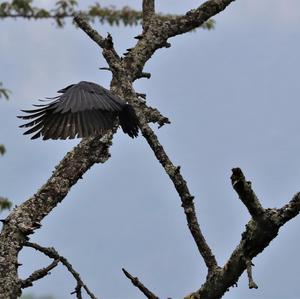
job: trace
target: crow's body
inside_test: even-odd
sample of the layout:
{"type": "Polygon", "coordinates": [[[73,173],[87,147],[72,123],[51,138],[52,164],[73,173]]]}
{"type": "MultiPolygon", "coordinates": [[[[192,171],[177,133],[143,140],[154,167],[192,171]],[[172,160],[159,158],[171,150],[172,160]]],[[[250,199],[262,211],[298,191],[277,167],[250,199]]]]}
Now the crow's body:
{"type": "Polygon", "coordinates": [[[54,97],[52,102],[42,105],[33,105],[40,108],[29,110],[22,110],[30,115],[18,117],[27,120],[31,121],[19,127],[32,127],[23,134],[28,134],[35,133],[30,139],[35,139],[42,136],[44,140],[51,139],[84,138],[103,134],[113,127],[117,117],[119,117],[120,125],[125,133],[132,137],[137,137],[138,133],[138,122],[132,107],[121,99],[108,90],[97,84],[90,82],[82,81],[77,84],[74,84],[58,91],[61,95],[54,97]]]}

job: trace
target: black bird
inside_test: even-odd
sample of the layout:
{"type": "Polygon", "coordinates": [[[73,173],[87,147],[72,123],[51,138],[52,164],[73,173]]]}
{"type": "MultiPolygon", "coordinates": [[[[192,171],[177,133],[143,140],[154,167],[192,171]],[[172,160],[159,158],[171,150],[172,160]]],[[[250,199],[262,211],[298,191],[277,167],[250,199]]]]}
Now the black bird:
{"type": "Polygon", "coordinates": [[[27,120],[31,119],[31,121],[19,127],[32,127],[23,134],[35,133],[30,139],[35,139],[42,136],[44,140],[51,139],[63,139],[84,138],[103,134],[113,127],[118,116],[119,122],[124,132],[133,138],[138,136],[138,121],[133,109],[130,105],[100,85],[91,82],[83,81],[78,83],[70,85],[58,91],[61,95],[49,99],[54,99],[49,103],[41,105],[33,105],[41,108],[30,110],[20,110],[30,115],[20,116],[17,117],[27,120]]]}

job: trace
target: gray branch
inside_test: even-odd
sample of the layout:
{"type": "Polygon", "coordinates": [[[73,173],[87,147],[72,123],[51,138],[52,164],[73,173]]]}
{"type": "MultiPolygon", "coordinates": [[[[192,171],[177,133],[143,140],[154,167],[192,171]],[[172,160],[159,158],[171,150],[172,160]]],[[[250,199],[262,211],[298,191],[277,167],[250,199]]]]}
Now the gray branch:
{"type": "Polygon", "coordinates": [[[155,0],[143,0],[142,11],[143,20],[142,23],[144,31],[146,31],[149,26],[149,22],[150,23],[152,18],[155,13],[155,0]]]}
{"type": "Polygon", "coordinates": [[[248,283],[249,289],[255,288],[256,289],[258,288],[257,284],[254,282],[252,274],[252,268],[253,264],[252,264],[251,260],[247,260],[246,262],[246,266],[248,279],[248,283]]]}
{"type": "Polygon", "coordinates": [[[151,57],[157,49],[165,47],[170,47],[170,44],[167,42],[168,38],[190,31],[199,27],[206,23],[210,18],[224,10],[229,4],[236,0],[208,0],[196,9],[188,11],[184,16],[170,16],[161,17],[157,15],[154,15],[147,31],[140,36],[137,44],[125,58],[125,65],[129,75],[131,76],[132,80],[135,80],[143,70],[145,64],[151,57]]]}
{"type": "Polygon", "coordinates": [[[238,193],[239,197],[243,203],[247,208],[250,214],[254,219],[259,217],[263,215],[265,211],[259,201],[259,200],[256,195],[252,189],[251,183],[250,181],[246,181],[245,177],[240,168],[233,168],[232,171],[231,182],[232,180],[232,185],[236,192],[238,193]]]}
{"type": "Polygon", "coordinates": [[[291,201],[280,209],[278,209],[278,213],[280,218],[280,222],[283,223],[285,223],[298,215],[300,210],[300,192],[295,194],[291,201]]]}
{"type": "Polygon", "coordinates": [[[25,288],[33,286],[33,282],[37,281],[37,280],[41,279],[50,274],[50,271],[58,265],[58,260],[54,260],[51,264],[46,267],[35,271],[27,278],[23,280],[21,280],[21,284],[22,288],[25,288]]]}
{"type": "Polygon", "coordinates": [[[101,138],[99,137],[84,139],[73,150],[69,152],[57,166],[54,172],[45,185],[40,188],[36,194],[14,209],[5,220],[3,226],[0,236],[0,298],[17,298],[21,293],[21,283],[17,275],[18,264],[17,257],[29,235],[41,226],[42,219],[50,213],[65,197],[71,188],[94,163],[103,163],[110,157],[109,150],[112,141],[113,131],[101,138]]]}
{"type": "MultiPolygon", "coordinates": [[[[212,299],[221,298],[230,287],[236,284],[239,278],[245,270],[248,270],[248,276],[249,274],[249,262],[266,248],[273,239],[277,237],[280,228],[291,219],[299,214],[300,210],[300,192],[293,197],[290,203],[279,209],[266,209],[260,218],[251,219],[246,226],[246,230],[242,233],[242,237],[239,244],[233,252],[224,267],[213,272],[208,277],[206,281],[199,290],[191,294],[189,298],[199,298],[212,299]]],[[[249,282],[254,289],[254,286],[251,272],[251,276],[252,282],[249,277],[249,282]]]]}
{"type": "Polygon", "coordinates": [[[230,4],[236,0],[208,0],[201,5],[197,8],[189,11],[183,16],[176,16],[171,18],[164,27],[164,33],[169,37],[171,37],[188,32],[192,30],[201,26],[212,17],[224,10],[230,4]]]}
{"type": "MultiPolygon", "coordinates": [[[[189,11],[186,15],[178,17],[160,17],[154,14],[154,1],[144,1],[144,7],[150,7],[153,3],[153,8],[148,11],[151,16],[147,29],[139,36],[136,46],[128,50],[123,59],[116,53],[111,36],[104,38],[99,34],[80,16],[76,16],[75,21],[84,32],[101,47],[113,76],[111,87],[114,92],[132,105],[138,118],[140,130],[160,163],[173,183],[180,197],[190,231],[209,271],[206,280],[200,289],[186,298],[199,298],[212,299],[221,298],[228,289],[235,284],[243,272],[247,269],[249,274],[249,261],[262,252],[277,235],[281,226],[298,214],[300,210],[300,193],[296,194],[290,202],[280,209],[263,209],[249,183],[244,177],[240,170],[234,169],[232,182],[235,189],[250,213],[252,218],[247,225],[240,242],[231,255],[223,268],[218,267],[216,260],[201,231],[196,215],[193,199],[186,182],[180,173],[180,167],[173,164],[153,131],[148,124],[149,119],[133,87],[133,81],[142,76],[145,64],[151,57],[157,49],[170,46],[167,40],[173,36],[187,32],[200,26],[211,17],[225,9],[233,0],[209,0],[194,10],[189,11]]],[[[98,137],[84,140],[62,160],[48,181],[34,196],[12,211],[8,218],[4,222],[0,238],[0,298],[16,298],[20,293],[22,282],[18,279],[17,270],[17,256],[31,233],[41,226],[40,222],[65,197],[69,190],[93,164],[107,161],[109,157],[108,151],[114,131],[100,140],[98,137]]],[[[78,290],[76,297],[80,298],[81,294],[78,290]]]]}
{"type": "Polygon", "coordinates": [[[123,267],[122,270],[125,275],[132,283],[135,286],[149,299],[160,299],[156,295],[143,285],[137,277],[133,277],[129,272],[127,272],[123,267]]]}
{"type": "Polygon", "coordinates": [[[73,266],[70,264],[66,258],[58,254],[58,253],[52,246],[51,248],[43,247],[35,243],[27,242],[24,243],[25,246],[33,248],[41,252],[50,258],[54,259],[57,262],[61,262],[68,270],[72,275],[76,281],[77,283],[75,290],[72,294],[75,293],[77,297],[77,298],[81,299],[82,298],[81,289],[83,288],[87,293],[90,297],[92,299],[97,299],[95,295],[93,294],[83,282],[78,272],[74,270],[73,266]]]}
{"type": "MultiPolygon", "coordinates": [[[[139,120],[139,126],[142,133],[158,160],[173,183],[180,197],[184,210],[190,231],[194,239],[198,249],[204,260],[209,271],[211,271],[217,267],[217,262],[201,231],[197,218],[194,204],[193,202],[194,196],[191,195],[186,182],[180,172],[180,167],[177,167],[172,163],[160,142],[154,132],[150,127],[144,114],[142,109],[140,109],[140,102],[132,86],[132,81],[128,81],[129,74],[125,75],[122,80],[118,80],[119,76],[122,75],[126,67],[123,65],[124,61],[123,59],[119,71],[120,73],[116,79],[118,86],[119,94],[126,95],[126,100],[132,105],[139,120]]],[[[90,32],[94,32],[82,17],[78,16],[75,20],[79,27],[84,31],[93,39],[90,32]]],[[[110,65],[112,61],[107,60],[108,64],[110,65]]]]}

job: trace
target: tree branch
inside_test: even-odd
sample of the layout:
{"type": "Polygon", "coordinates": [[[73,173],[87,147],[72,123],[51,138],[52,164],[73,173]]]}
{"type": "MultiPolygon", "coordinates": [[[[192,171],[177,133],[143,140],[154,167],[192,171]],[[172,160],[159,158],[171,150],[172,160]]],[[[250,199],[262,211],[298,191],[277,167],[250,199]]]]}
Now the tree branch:
{"type": "Polygon", "coordinates": [[[137,277],[133,277],[129,272],[127,272],[123,267],[122,270],[126,277],[131,280],[132,284],[138,288],[148,299],[159,299],[159,297],[158,297],[141,283],[137,277]]]}
{"type": "MultiPolygon", "coordinates": [[[[266,209],[262,215],[258,218],[250,220],[246,226],[246,230],[242,234],[241,241],[231,255],[229,259],[222,269],[218,269],[211,274],[199,290],[192,294],[187,298],[201,298],[212,299],[221,298],[226,291],[237,282],[242,273],[248,268],[248,274],[249,272],[249,262],[266,248],[277,235],[281,226],[300,213],[300,192],[294,196],[294,198],[287,205],[280,209],[266,209]]],[[[250,285],[254,288],[254,283],[250,285]]]]}
{"type": "Polygon", "coordinates": [[[248,279],[248,283],[249,289],[255,288],[256,289],[258,288],[257,284],[254,282],[252,274],[252,268],[253,264],[252,264],[251,260],[247,260],[246,262],[246,266],[248,279]]]}
{"type": "Polygon", "coordinates": [[[49,275],[51,270],[57,266],[58,262],[58,260],[54,260],[50,265],[46,267],[33,272],[27,279],[23,280],[21,280],[21,284],[22,288],[25,288],[33,286],[33,282],[43,278],[48,275],[49,275]]]}
{"type": "Polygon", "coordinates": [[[279,218],[280,216],[280,221],[281,223],[285,223],[291,219],[295,217],[299,214],[300,210],[300,192],[298,193],[296,193],[290,202],[278,210],[279,218]]]}
{"type": "Polygon", "coordinates": [[[155,13],[155,0],[143,0],[142,11],[142,25],[145,32],[149,26],[149,24],[152,18],[155,13]]]}
{"type": "Polygon", "coordinates": [[[112,38],[110,34],[105,38],[104,38],[95,30],[91,27],[81,14],[77,14],[74,18],[74,22],[96,43],[99,47],[103,49],[103,54],[107,61],[109,65],[109,69],[111,70],[113,74],[117,70],[115,69],[119,69],[120,58],[116,52],[114,48],[113,42],[112,38]]]}
{"type": "Polygon", "coordinates": [[[207,21],[212,17],[224,10],[228,5],[236,0],[209,0],[200,5],[197,9],[193,9],[187,12],[184,16],[180,16],[172,17],[167,23],[168,26],[164,26],[165,34],[169,37],[171,37],[188,32],[194,29],[199,27],[207,21]]]}
{"type": "MultiPolygon", "coordinates": [[[[140,102],[132,86],[132,82],[130,79],[129,71],[126,67],[126,63],[122,59],[121,65],[117,65],[116,72],[113,77],[113,82],[116,82],[117,93],[127,100],[133,107],[139,122],[139,126],[143,136],[144,136],[154,153],[156,157],[165,170],[175,187],[180,197],[185,213],[189,228],[199,251],[202,256],[209,271],[211,271],[217,267],[217,262],[202,233],[198,222],[193,201],[194,197],[191,195],[186,183],[180,172],[180,167],[176,167],[171,161],[159,141],[155,134],[148,124],[142,109],[140,109],[140,102]]],[[[84,19],[78,16],[75,21],[79,24],[80,28],[84,31],[93,39],[94,34],[91,35],[90,32],[94,32],[84,19]]],[[[111,57],[105,56],[107,63],[111,66],[112,62],[111,57]]],[[[131,53],[135,50],[133,49],[130,53],[131,53]]]]}
{"type": "Polygon", "coordinates": [[[239,197],[244,204],[247,208],[250,214],[254,219],[262,216],[265,211],[259,201],[251,186],[251,182],[245,180],[245,177],[240,168],[233,168],[232,171],[231,182],[232,180],[232,185],[236,192],[238,193],[239,197]]]}
{"type": "Polygon", "coordinates": [[[181,200],[182,205],[190,231],[193,237],[199,251],[202,256],[209,271],[211,271],[217,267],[218,267],[217,262],[201,231],[197,218],[194,203],[194,196],[191,195],[186,182],[182,176],[180,172],[180,166],[175,166],[171,161],[168,156],[163,147],[160,143],[157,137],[146,121],[145,116],[139,113],[140,128],[144,137],[153,151],[156,157],[173,183],[181,200]]]}
{"type": "Polygon", "coordinates": [[[77,282],[77,285],[74,292],[72,293],[76,293],[77,297],[78,298],[82,298],[81,292],[81,288],[83,288],[92,299],[97,299],[96,297],[88,288],[83,282],[78,272],[74,270],[73,266],[70,264],[66,258],[58,254],[58,253],[52,246],[51,248],[43,247],[35,243],[27,242],[24,243],[25,246],[33,248],[41,252],[50,258],[51,258],[58,262],[58,261],[62,263],[68,270],[73,276],[77,282]]]}
{"type": "MultiPolygon", "coordinates": [[[[30,5],[26,0],[27,7],[20,5],[20,2],[14,1],[14,6],[7,2],[1,3],[0,10],[0,18],[9,18],[16,19],[21,18],[31,20],[49,19],[54,20],[57,26],[61,29],[65,24],[65,19],[73,18],[78,12],[76,8],[78,4],[64,1],[60,1],[61,5],[56,6],[54,9],[48,10],[30,5]]],[[[140,24],[143,19],[143,11],[137,11],[127,6],[119,9],[113,6],[103,7],[98,3],[95,3],[86,10],[80,12],[84,17],[93,22],[97,20],[102,24],[106,22],[112,25],[118,25],[122,22],[126,26],[132,26],[140,24]]],[[[158,14],[157,16],[163,19],[176,17],[176,15],[164,14],[158,14]]],[[[213,22],[204,23],[203,29],[210,29],[214,26],[213,22]]],[[[152,9],[150,5],[146,7],[152,9]]]]}
{"type": "Polygon", "coordinates": [[[103,163],[110,157],[109,150],[112,140],[113,132],[109,132],[101,138],[98,136],[91,138],[84,139],[71,151],[70,151],[58,165],[52,175],[46,183],[35,195],[14,209],[5,220],[0,237],[0,297],[9,298],[16,298],[20,296],[21,286],[17,273],[18,261],[17,262],[18,253],[22,248],[29,234],[33,234],[35,230],[41,226],[40,222],[46,216],[55,208],[57,204],[63,200],[71,188],[94,163],[103,163]]]}
{"type": "Polygon", "coordinates": [[[134,81],[142,71],[145,64],[151,57],[157,49],[170,46],[171,45],[167,42],[168,38],[190,31],[203,25],[212,17],[225,9],[229,4],[236,0],[209,0],[194,10],[190,11],[183,16],[170,16],[160,17],[155,15],[148,29],[143,34],[136,45],[125,58],[126,68],[130,70],[129,74],[134,81]]]}

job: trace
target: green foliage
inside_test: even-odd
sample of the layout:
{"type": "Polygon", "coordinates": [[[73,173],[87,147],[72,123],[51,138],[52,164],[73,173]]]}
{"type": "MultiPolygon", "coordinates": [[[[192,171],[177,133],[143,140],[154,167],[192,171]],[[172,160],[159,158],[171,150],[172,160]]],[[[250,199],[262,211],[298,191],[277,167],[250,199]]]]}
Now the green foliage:
{"type": "Polygon", "coordinates": [[[0,84],[0,98],[4,97],[7,101],[9,99],[9,95],[11,92],[11,91],[3,87],[3,83],[1,81],[0,84]]]}
{"type": "Polygon", "coordinates": [[[0,212],[6,209],[10,209],[12,205],[12,203],[6,198],[0,197],[0,212]]]}
{"type": "MultiPolygon", "coordinates": [[[[54,8],[50,10],[33,6],[32,0],[14,0],[10,2],[2,2],[0,5],[0,18],[8,18],[6,17],[17,18],[40,19],[49,18],[54,19],[57,26],[61,28],[65,25],[66,18],[71,18],[78,12],[77,10],[78,0],[57,0],[54,8]]],[[[142,19],[142,11],[137,11],[127,6],[126,6],[118,10],[115,6],[103,7],[97,2],[92,5],[85,11],[81,11],[82,14],[86,16],[89,21],[99,20],[101,24],[106,22],[112,25],[120,25],[121,23],[126,26],[134,26],[140,24],[142,19]]],[[[213,29],[215,24],[214,20],[209,20],[200,27],[204,29],[213,29]]],[[[172,17],[172,15],[166,15],[158,14],[158,16],[162,18],[167,17],[172,17]]]]}

